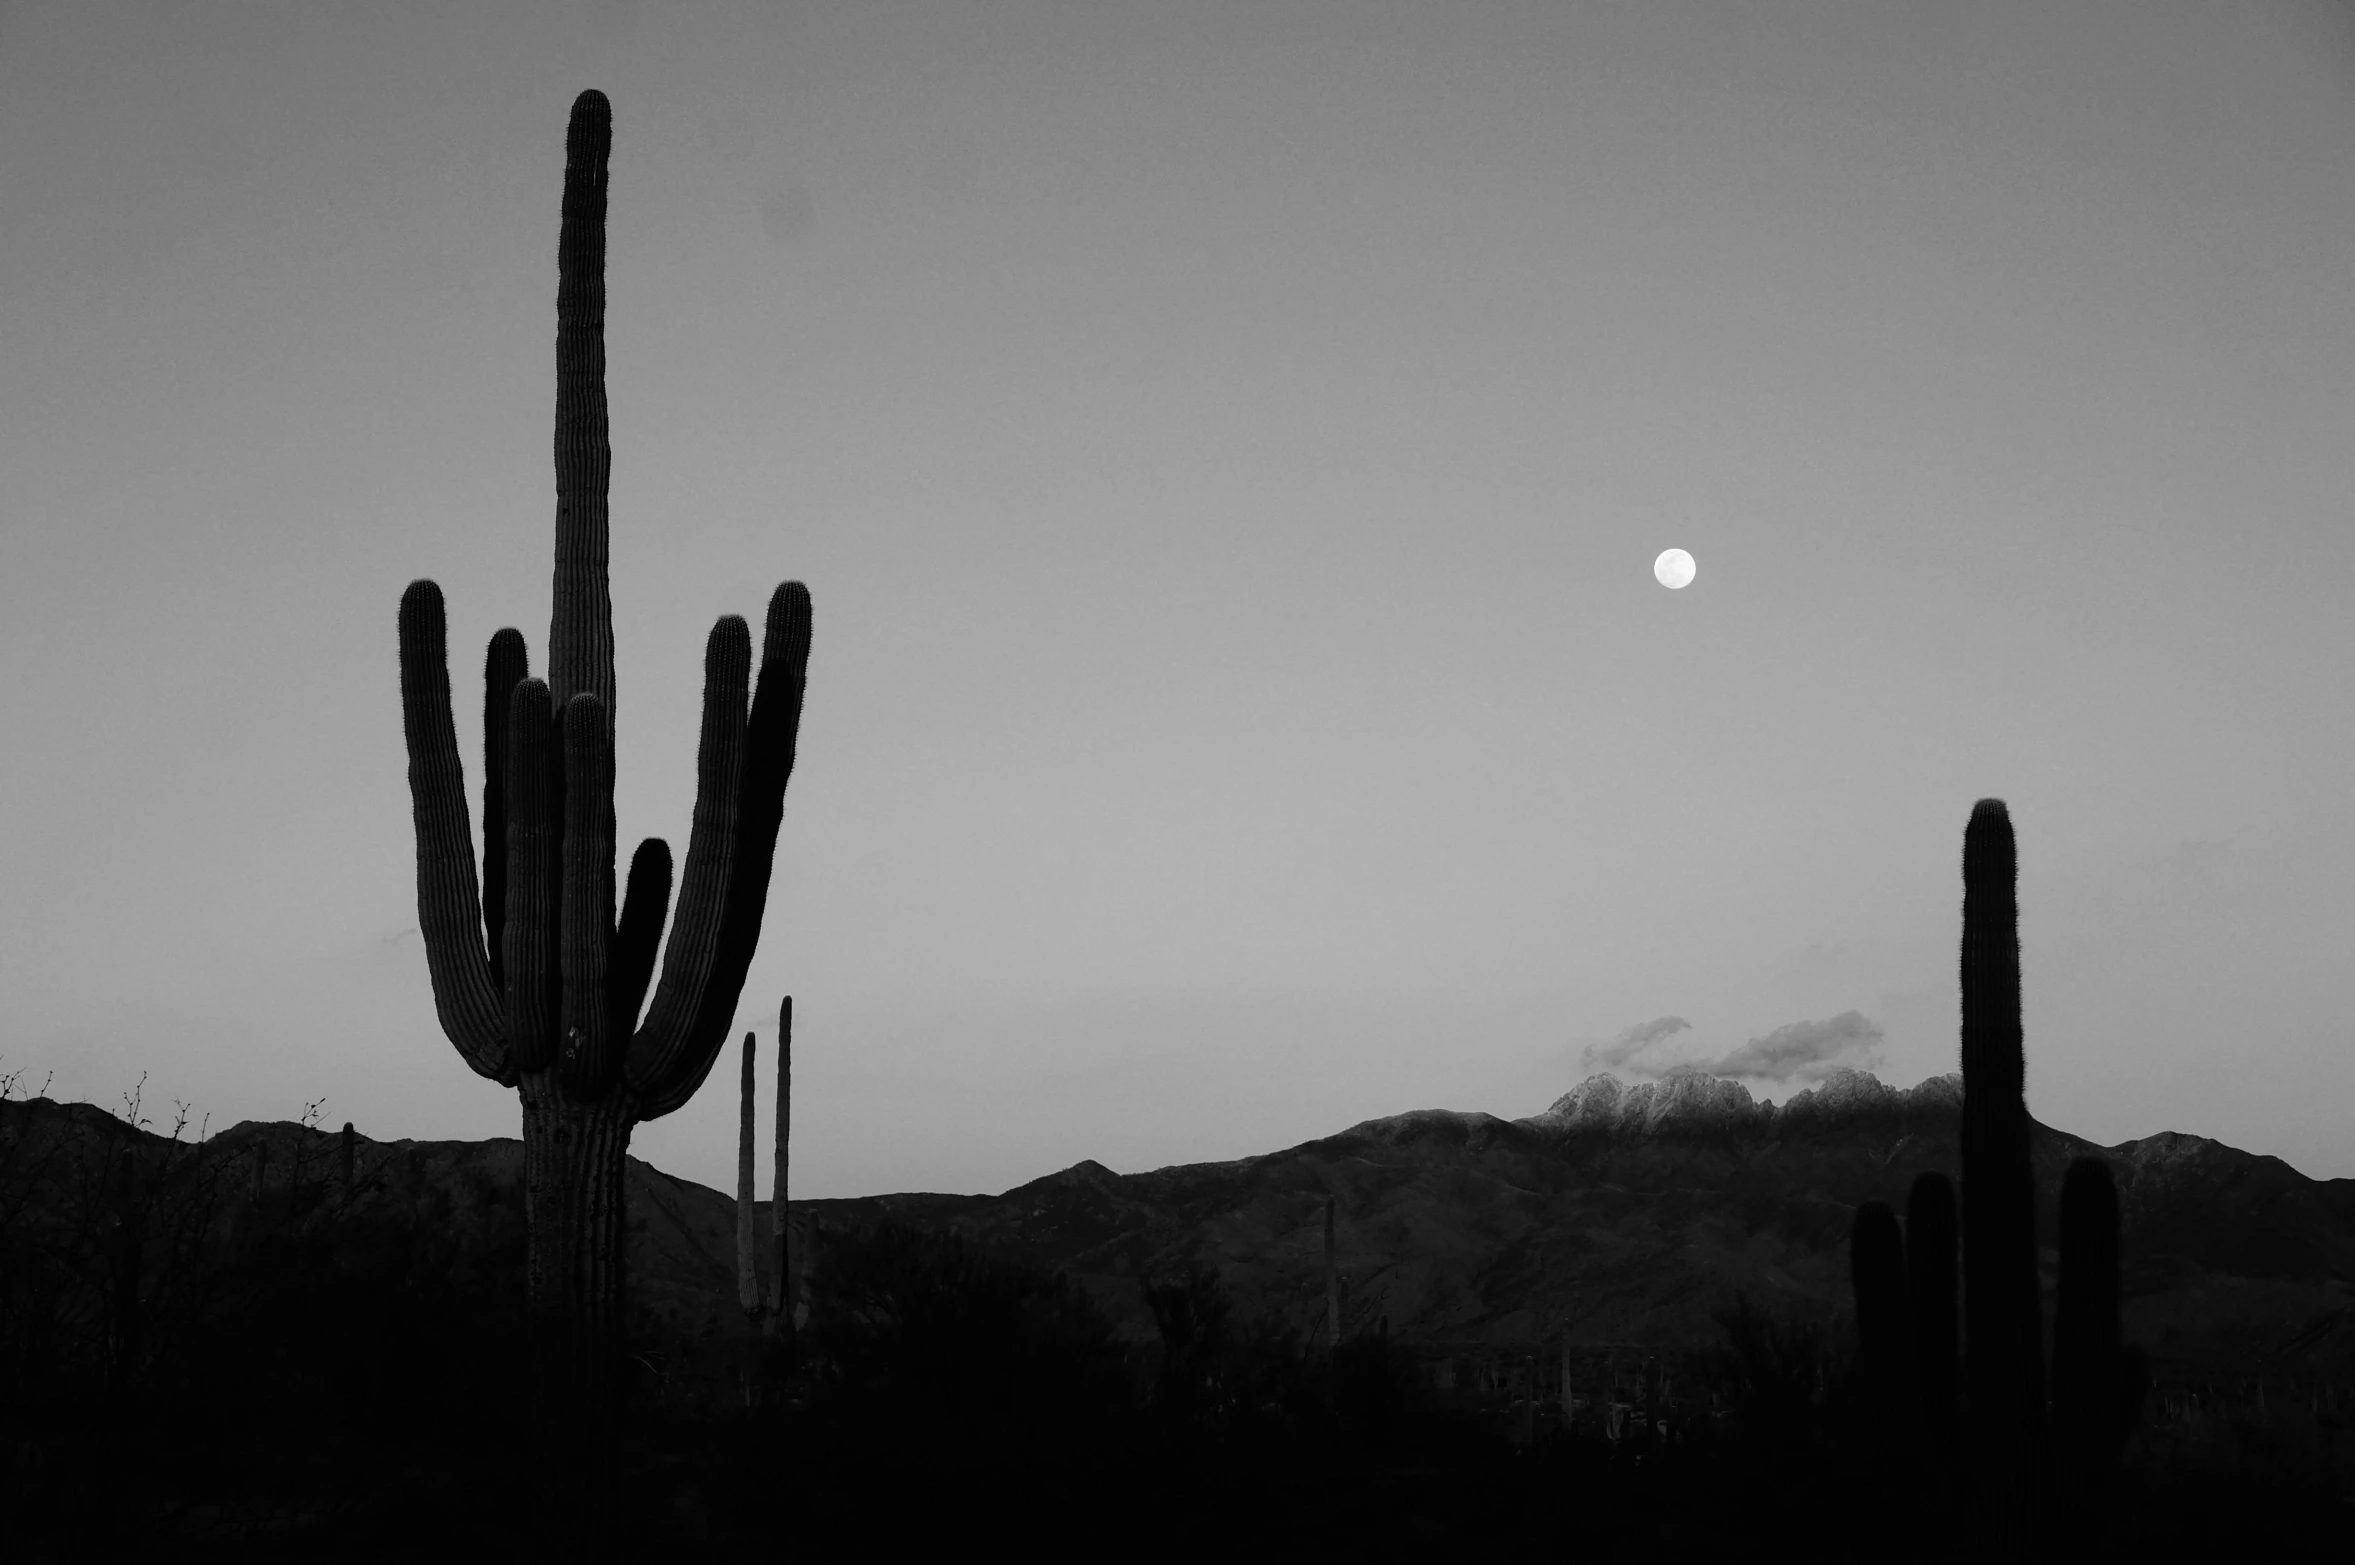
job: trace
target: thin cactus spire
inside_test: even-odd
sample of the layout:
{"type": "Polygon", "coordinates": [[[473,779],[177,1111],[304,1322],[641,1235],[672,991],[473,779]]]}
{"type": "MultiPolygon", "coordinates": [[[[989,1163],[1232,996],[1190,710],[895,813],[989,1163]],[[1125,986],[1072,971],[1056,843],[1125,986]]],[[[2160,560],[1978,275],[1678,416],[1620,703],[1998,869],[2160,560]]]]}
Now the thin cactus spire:
{"type": "Polygon", "coordinates": [[[740,1124],[736,1214],[736,1239],[739,1305],[748,1316],[757,1318],[762,1302],[755,1247],[756,1033],[746,1031],[741,1049],[740,1124]]]}
{"type": "Polygon", "coordinates": [[[549,686],[559,707],[583,691],[599,698],[610,720],[615,708],[614,650],[609,582],[609,517],[610,444],[604,370],[606,214],[612,127],[611,105],[603,93],[591,89],[578,96],[568,125],[558,261],[557,394],[554,447],[557,506],[553,598],[549,647],[549,686]]]}
{"type": "Polygon", "coordinates": [[[791,1334],[794,1303],[791,1286],[788,1210],[788,1184],[793,1003],[791,995],[784,997],[780,1008],[776,1070],[777,1083],[774,1128],[772,1219],[773,1283],[769,1327],[773,1333],[791,1334]]]}

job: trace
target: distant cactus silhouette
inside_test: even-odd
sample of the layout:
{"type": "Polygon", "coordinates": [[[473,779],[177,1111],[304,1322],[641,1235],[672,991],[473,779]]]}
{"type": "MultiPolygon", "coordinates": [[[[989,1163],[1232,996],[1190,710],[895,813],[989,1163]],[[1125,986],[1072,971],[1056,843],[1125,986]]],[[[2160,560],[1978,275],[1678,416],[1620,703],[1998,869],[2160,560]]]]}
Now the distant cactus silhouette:
{"type": "MultiPolygon", "coordinates": [[[[417,843],[420,922],[440,1024],[470,1068],[521,1095],[529,1237],[528,1291],[542,1412],[569,1441],[593,1429],[612,1405],[622,1332],[623,1176],[631,1127],[681,1108],[702,1084],[724,1040],[759,932],[804,692],[811,623],[809,594],[798,581],[781,584],[769,601],[758,684],[747,715],[749,632],[741,617],[722,616],[707,639],[696,809],[661,981],[639,1022],[672,885],[669,847],[650,837],[634,853],[618,924],[614,914],[613,724],[615,688],[607,566],[609,449],[603,376],[604,224],[612,113],[604,94],[578,96],[568,125],[559,263],[555,445],[557,512],[548,681],[528,678],[523,638],[511,627],[492,636],[485,661],[483,891],[480,897],[450,701],[442,591],[422,578],[404,592],[399,617],[403,711],[417,843]]],[[[610,1443],[591,1439],[589,1452],[559,1459],[559,1470],[610,1460],[610,1443]]]]}
{"type": "Polygon", "coordinates": [[[2061,1263],[2052,1360],[2053,1418],[2047,1425],[2018,962],[2015,840],[2003,802],[1986,798],[1975,805],[1964,838],[1964,928],[1961,951],[1963,1102],[1962,1276],[1967,1346],[1962,1427],[1956,1427],[1955,1196],[1945,1175],[1926,1171],[1913,1182],[1903,1237],[1881,1202],[1860,1206],[1851,1246],[1867,1401],[1884,1395],[1892,1362],[1910,1358],[1910,1406],[1938,1490],[1962,1498],[1981,1547],[2010,1558],[2037,1540],[2056,1496],[2082,1504],[2107,1482],[2140,1403],[2146,1359],[2120,1345],[2118,1201],[2111,1169],[2097,1157],[2074,1160],[2061,1196],[2061,1263]],[[1892,1339],[1891,1292],[1899,1286],[1910,1329],[1909,1356],[1892,1339]]]}
{"type": "Polygon", "coordinates": [[[748,1317],[759,1320],[763,1303],[758,1274],[755,1244],[755,1149],[756,1113],[755,1092],[756,1034],[748,1030],[744,1037],[741,1056],[740,1131],[736,1217],[736,1236],[739,1305],[748,1317]]]}
{"type": "Polygon", "coordinates": [[[791,1018],[791,996],[784,998],[780,1019],[771,1237],[772,1281],[767,1291],[761,1287],[755,1229],[756,1035],[748,1031],[744,1040],[741,1072],[737,1228],[739,1303],[749,1318],[761,1324],[764,1337],[790,1331],[789,1253],[786,1238],[787,1176],[791,1018]]]}
{"type": "Polygon", "coordinates": [[[792,1336],[794,1307],[788,1217],[788,1184],[792,1015],[792,996],[783,998],[780,1012],[774,1140],[772,1217],[773,1265],[773,1292],[766,1324],[769,1334],[792,1336]]]}

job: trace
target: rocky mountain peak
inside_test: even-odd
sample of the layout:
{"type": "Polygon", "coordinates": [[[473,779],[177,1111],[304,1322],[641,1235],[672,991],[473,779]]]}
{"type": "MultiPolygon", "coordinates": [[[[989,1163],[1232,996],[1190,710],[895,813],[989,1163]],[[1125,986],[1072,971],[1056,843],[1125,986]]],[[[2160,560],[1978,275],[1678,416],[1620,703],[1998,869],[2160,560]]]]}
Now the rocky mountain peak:
{"type": "Polygon", "coordinates": [[[1770,1132],[1827,1126],[1864,1116],[1960,1111],[1961,1079],[1959,1073],[1930,1078],[1910,1089],[1893,1089],[1867,1071],[1841,1067],[1781,1105],[1756,1102],[1741,1083],[1691,1066],[1674,1068],[1658,1080],[1625,1086],[1607,1072],[1589,1077],[1542,1113],[1518,1122],[1536,1129],[1638,1135],[1745,1128],[1770,1132]]]}

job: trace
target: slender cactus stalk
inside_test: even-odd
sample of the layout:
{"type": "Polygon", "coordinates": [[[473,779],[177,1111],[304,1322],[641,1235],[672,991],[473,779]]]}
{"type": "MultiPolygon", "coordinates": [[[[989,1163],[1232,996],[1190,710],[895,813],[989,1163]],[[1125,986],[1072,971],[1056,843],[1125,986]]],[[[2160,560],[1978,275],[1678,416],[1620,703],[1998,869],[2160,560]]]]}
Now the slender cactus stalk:
{"type": "Polygon", "coordinates": [[[792,997],[784,997],[780,1010],[773,1162],[772,1236],[773,1250],[773,1296],[766,1326],[771,1334],[791,1335],[794,1298],[791,1283],[788,1212],[792,997]]]}
{"type": "Polygon", "coordinates": [[[749,1318],[760,1319],[762,1302],[755,1243],[755,1158],[756,1110],[755,1093],[756,1033],[747,1030],[743,1040],[741,1069],[740,1124],[736,1217],[736,1240],[739,1304],[749,1318]]]}

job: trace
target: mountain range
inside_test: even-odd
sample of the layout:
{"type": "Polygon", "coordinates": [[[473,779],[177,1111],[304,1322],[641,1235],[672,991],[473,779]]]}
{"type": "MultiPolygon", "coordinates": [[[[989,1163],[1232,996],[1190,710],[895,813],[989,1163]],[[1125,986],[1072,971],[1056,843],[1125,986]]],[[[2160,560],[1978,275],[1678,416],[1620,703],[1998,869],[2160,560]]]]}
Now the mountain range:
{"type": "MultiPolygon", "coordinates": [[[[1378,1330],[1426,1356],[1515,1354],[1566,1333],[1579,1353],[1687,1352],[1723,1342],[1721,1315],[1739,1291],[1768,1313],[1836,1324],[1849,1302],[1847,1239],[1857,1205],[1877,1198],[1902,1211],[1913,1178],[1932,1168],[1959,1179],[1960,1076],[1941,1076],[1900,1091],[1850,1069],[1779,1105],[1756,1103],[1739,1083],[1690,1070],[1633,1086],[1597,1075],[1525,1119],[1437,1109],[1394,1114],[1274,1153],[1125,1174],[1088,1160],[996,1195],[909,1193],[789,1202],[795,1231],[837,1231],[887,1220],[960,1235],[988,1250],[1066,1274],[1087,1287],[1126,1338],[1156,1335],[1139,1281],[1211,1265],[1239,1311],[1280,1319],[1314,1341],[1324,1331],[1324,1211],[1332,1201],[1346,1335],[1378,1330]]],[[[2355,1179],[2311,1180],[2283,1162],[2175,1131],[2104,1147],[2039,1123],[2031,1133],[2049,1321],[2058,1186],[2072,1158],[2106,1157],[2119,1185],[2124,1329],[2170,1375],[2355,1378],[2355,1179]]],[[[201,1163],[227,1170],[218,1222],[234,1226],[255,1202],[251,1165],[261,1164],[263,1200],[306,1158],[316,1193],[395,1224],[430,1223],[439,1240],[494,1267],[521,1262],[521,1141],[375,1141],[355,1133],[352,1183],[340,1187],[336,1136],[307,1126],[246,1121],[193,1149],[201,1163]]],[[[734,1198],[631,1159],[628,1166],[630,1302],[634,1328],[685,1383],[725,1386],[758,1339],[736,1302],[734,1198]]],[[[165,1138],[130,1130],[96,1107],[35,1101],[0,1104],[11,1169],[78,1127],[161,1151],[165,1138]]],[[[17,1207],[36,1216],[65,1196],[55,1181],[47,1196],[28,1186],[17,1207]]]]}

